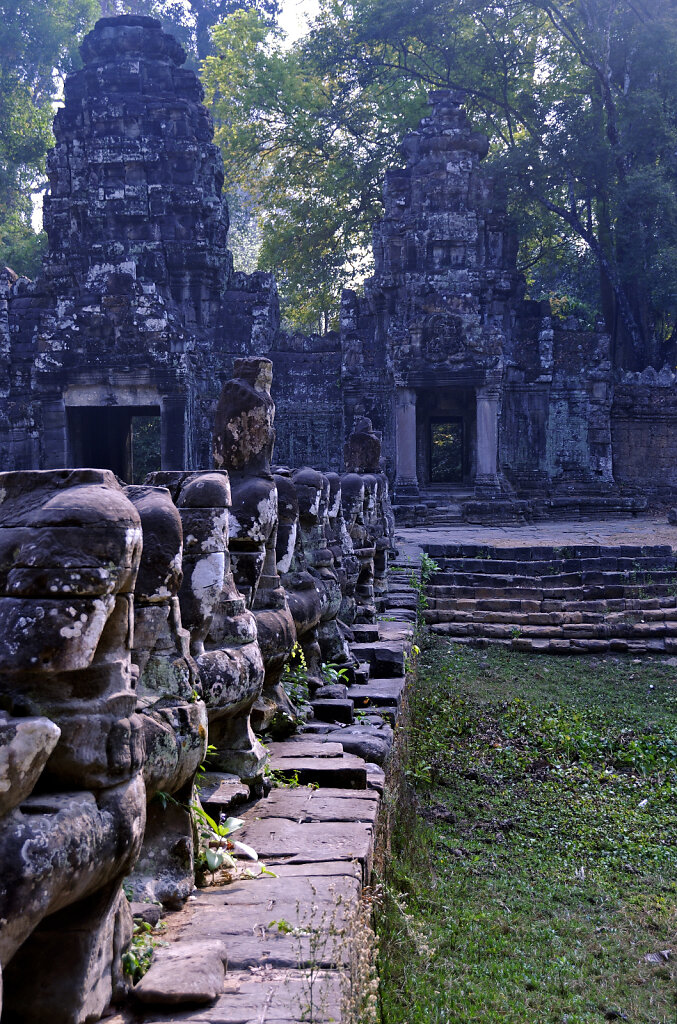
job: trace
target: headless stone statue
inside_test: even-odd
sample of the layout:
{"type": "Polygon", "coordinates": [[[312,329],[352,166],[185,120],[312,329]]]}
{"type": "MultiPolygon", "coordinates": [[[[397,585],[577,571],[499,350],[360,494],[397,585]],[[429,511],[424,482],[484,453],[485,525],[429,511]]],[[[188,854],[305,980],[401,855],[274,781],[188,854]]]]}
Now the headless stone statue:
{"type": "Polygon", "coordinates": [[[327,523],[327,540],[334,559],[334,570],[341,586],[342,598],[338,619],[349,627],[355,620],[356,608],[355,589],[359,572],[359,563],[354,553],[353,543],[345,519],[342,498],[341,479],[338,473],[326,473],[330,486],[330,492],[327,523]]]}
{"type": "Polygon", "coordinates": [[[296,718],[280,684],[280,679],[296,638],[293,619],[276,567],[276,545],[278,525],[278,492],[270,466],[275,436],[273,425],[275,408],[270,394],[272,363],[265,358],[235,359],[234,377],[224,385],[216,412],[214,434],[214,462],[217,467],[228,471],[231,483],[232,501],[229,522],[229,546],[235,582],[256,618],[258,641],[263,657],[265,672],[263,691],[256,703],[254,721],[258,730],[272,729],[277,736],[293,731],[296,718]]]}
{"type": "Polygon", "coordinates": [[[195,888],[193,833],[190,811],[195,773],[205,757],[207,742],[207,710],[199,695],[199,673],[190,651],[190,634],[182,627],[178,593],[182,580],[183,535],[180,515],[165,487],[131,486],[124,490],[140,514],[143,536],[143,551],[135,592],[135,620],[133,660],[138,667],[137,704],[144,727],[146,755],[144,774],[148,804],[143,848],[133,874],[127,881],[139,901],[159,901],[169,908],[179,908],[195,888]]]}
{"type": "Polygon", "coordinates": [[[143,837],[146,801],[142,774],[145,741],[141,718],[137,715],[131,650],[133,591],[142,550],[140,517],[110,471],[82,469],[0,474],[0,701],[0,779],[4,780],[0,809],[0,955],[5,981],[3,1020],[43,1020],[63,1024],[99,1018],[112,998],[124,990],[120,955],[131,940],[132,919],[120,883],[136,861],[143,837]]]}
{"type": "Polygon", "coordinates": [[[341,477],[342,493],[342,500],[347,527],[353,544],[354,554],[359,566],[355,590],[356,609],[354,621],[360,623],[370,623],[376,620],[376,609],[374,601],[374,568],[375,546],[371,542],[365,524],[365,510],[368,506],[368,496],[366,491],[364,477],[355,473],[347,473],[341,477]]]}
{"type": "Polygon", "coordinates": [[[352,661],[347,643],[338,625],[337,618],[341,605],[342,597],[340,585],[333,567],[333,556],[327,544],[326,527],[329,506],[330,486],[328,478],[318,471],[304,467],[294,472],[292,477],[299,504],[299,532],[305,558],[311,575],[315,578],[323,600],[322,611],[317,633],[323,661],[334,664],[349,665],[352,661]]]}
{"type": "Polygon", "coordinates": [[[394,520],[389,498],[387,477],[380,472],[381,438],[373,429],[371,421],[368,417],[360,417],[344,448],[344,459],[347,472],[361,475],[364,483],[365,495],[363,522],[368,547],[374,548],[373,567],[370,571],[364,562],[361,582],[363,598],[362,602],[367,610],[362,621],[371,621],[371,607],[382,609],[388,586],[388,565],[389,553],[393,548],[393,539],[394,520]],[[371,581],[366,580],[369,570],[372,574],[371,581]]]}
{"type": "Polygon", "coordinates": [[[237,775],[255,791],[262,787],[266,753],[251,729],[250,710],[261,691],[264,673],[261,653],[257,640],[256,623],[234,581],[228,547],[228,524],[231,495],[228,474],[223,471],[198,473],[166,471],[150,475],[152,482],[169,488],[181,516],[184,537],[183,580],[179,593],[182,621],[191,636],[191,652],[199,671],[202,698],[206,704],[209,723],[209,742],[215,749],[208,757],[213,770],[237,775]]]}
{"type": "Polygon", "coordinates": [[[279,517],[276,550],[277,567],[283,584],[294,623],[298,643],[302,649],[309,684],[312,689],[322,685],[321,667],[322,657],[317,636],[319,622],[326,604],[326,596],[323,588],[318,587],[316,579],[310,572],[304,551],[299,523],[299,498],[289,468],[276,466],[275,476],[279,501],[279,517]]]}

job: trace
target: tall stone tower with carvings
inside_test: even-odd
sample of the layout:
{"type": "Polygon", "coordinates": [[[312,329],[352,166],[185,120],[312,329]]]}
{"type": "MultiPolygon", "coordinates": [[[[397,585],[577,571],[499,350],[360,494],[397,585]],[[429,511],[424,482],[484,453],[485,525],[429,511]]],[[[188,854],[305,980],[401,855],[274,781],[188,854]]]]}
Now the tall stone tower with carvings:
{"type": "Polygon", "coordinates": [[[385,216],[374,232],[375,274],[366,284],[364,300],[348,292],[343,305],[344,391],[354,398],[357,412],[370,412],[384,432],[387,446],[393,449],[396,497],[415,501],[421,484],[451,483],[490,493],[499,489],[497,454],[498,428],[505,352],[510,346],[520,279],[516,272],[514,245],[505,231],[502,214],[491,207],[491,196],[479,166],[488,149],[487,138],[471,129],[457,92],[443,90],[431,93],[432,112],[402,144],[407,167],[387,172],[384,190],[385,216]],[[365,377],[369,378],[380,416],[364,406],[365,377]]]}

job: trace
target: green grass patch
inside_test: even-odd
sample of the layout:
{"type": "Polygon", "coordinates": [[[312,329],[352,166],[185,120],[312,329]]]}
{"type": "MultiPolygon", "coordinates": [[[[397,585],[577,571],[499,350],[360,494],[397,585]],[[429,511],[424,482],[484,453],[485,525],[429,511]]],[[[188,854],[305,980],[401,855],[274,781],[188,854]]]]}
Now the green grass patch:
{"type": "Polygon", "coordinates": [[[477,652],[428,635],[424,640],[410,699],[408,747],[379,919],[382,1024],[593,1024],[610,1019],[642,1024],[676,1024],[675,971],[677,960],[677,672],[662,660],[620,657],[554,659],[495,649],[477,652]]]}

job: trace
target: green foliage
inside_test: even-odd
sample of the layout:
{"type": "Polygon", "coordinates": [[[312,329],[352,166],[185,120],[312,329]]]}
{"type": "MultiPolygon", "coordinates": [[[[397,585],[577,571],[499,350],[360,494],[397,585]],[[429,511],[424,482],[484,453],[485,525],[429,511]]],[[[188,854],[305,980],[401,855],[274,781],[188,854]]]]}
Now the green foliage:
{"type": "Polygon", "coordinates": [[[356,0],[350,5],[321,0],[318,18],[310,35],[285,51],[265,20],[250,12],[234,14],[214,31],[215,55],[205,64],[205,84],[220,124],[219,137],[227,163],[227,176],[250,196],[261,222],[262,242],[259,265],[265,269],[281,268],[284,308],[293,327],[330,326],[341,286],[358,283],[370,266],[368,248],[372,223],[381,213],[381,187],[385,167],[398,164],[397,143],[423,112],[426,89],[440,86],[466,89],[467,108],[475,124],[488,134],[492,147],[489,165],[523,239],[519,258],[534,297],[565,296],[592,322],[603,314],[609,325],[618,324],[617,359],[629,364],[660,360],[677,316],[677,297],[673,285],[677,263],[677,25],[673,5],[657,0],[641,3],[589,3],[585,0],[515,0],[486,3],[475,0],[431,0],[413,5],[405,0],[356,0]]]}
{"type": "Polygon", "coordinates": [[[649,1024],[674,1020],[674,984],[669,970],[656,952],[671,947],[677,921],[677,822],[673,811],[677,785],[677,706],[672,667],[655,660],[634,661],[627,657],[550,659],[493,649],[485,653],[462,648],[428,635],[424,640],[415,683],[411,686],[407,776],[415,791],[405,786],[397,798],[399,813],[389,860],[385,902],[380,916],[382,1017],[392,1024],[443,1024],[452,1005],[457,1024],[521,1024],[525,1021],[567,1021],[584,1024],[611,1018],[649,1024]]]}
{"type": "Polygon", "coordinates": [[[208,840],[215,838],[226,838],[243,826],[245,820],[232,817],[226,817],[222,814],[218,823],[207,814],[199,804],[194,803],[190,805],[193,814],[198,821],[200,831],[204,838],[208,840]]]}
{"type": "Polygon", "coordinates": [[[321,670],[321,675],[326,685],[341,684],[347,684],[349,679],[347,668],[334,663],[322,663],[321,670]]]}
{"type": "Polygon", "coordinates": [[[140,484],[144,482],[148,474],[161,468],[161,447],[160,416],[156,415],[132,417],[132,447],[134,483],[140,484]]]}
{"type": "Polygon", "coordinates": [[[20,5],[10,0],[0,0],[0,48],[3,58],[0,68],[0,264],[11,266],[18,274],[36,274],[45,241],[44,235],[36,236],[31,227],[32,207],[31,195],[43,188],[45,155],[53,140],[51,129],[55,103],[61,91],[63,76],[78,64],[77,44],[93,23],[98,11],[97,0],[28,0],[20,5]]]}
{"type": "Polygon", "coordinates": [[[206,762],[210,756],[216,753],[216,746],[209,743],[206,749],[205,761],[199,766],[195,776],[195,789],[199,792],[203,786],[206,773],[206,762]]]}
{"type": "Polygon", "coordinates": [[[190,806],[199,842],[196,860],[196,874],[203,878],[205,870],[209,870],[213,883],[216,871],[222,868],[237,869],[233,854],[239,854],[251,860],[258,861],[258,855],[252,847],[231,838],[232,834],[239,830],[244,824],[244,820],[221,814],[218,822],[205,812],[199,803],[194,802],[190,806]]]}
{"type": "Polygon", "coordinates": [[[195,67],[212,52],[212,31],[215,25],[234,12],[246,9],[258,10],[263,17],[274,19],[279,12],[278,0],[107,0],[115,9],[116,13],[127,13],[153,16],[162,20],[164,28],[178,39],[186,51],[189,65],[195,67]]]}
{"type": "Polygon", "coordinates": [[[410,584],[417,594],[417,613],[420,618],[424,610],[428,607],[427,588],[433,573],[439,571],[439,565],[427,552],[422,551],[420,557],[420,565],[418,573],[412,570],[409,579],[410,584]]]}
{"type": "Polygon", "coordinates": [[[281,681],[283,688],[294,705],[300,706],[309,702],[308,676],[307,664],[301,645],[295,640],[289,659],[285,665],[281,681]]]}
{"type": "Polygon", "coordinates": [[[307,41],[284,49],[280,32],[253,9],[232,14],[213,30],[215,53],[203,64],[203,83],[217,123],[216,136],[224,155],[228,188],[248,196],[261,239],[258,267],[278,273],[283,312],[291,329],[324,331],[336,326],[337,306],[342,286],[359,283],[370,267],[369,242],[374,218],[381,209],[381,184],[386,165],[395,161],[400,136],[424,109],[423,89],[417,86],[392,97],[388,88],[374,82],[363,89],[342,76],[339,69],[318,68],[314,50],[307,41]]]}
{"type": "Polygon", "coordinates": [[[133,984],[138,983],[147,972],[151,965],[155,948],[159,945],[167,945],[158,941],[153,935],[153,928],[149,923],[142,921],[135,921],[132,940],[130,946],[122,956],[122,965],[124,973],[129,977],[133,984]]]}

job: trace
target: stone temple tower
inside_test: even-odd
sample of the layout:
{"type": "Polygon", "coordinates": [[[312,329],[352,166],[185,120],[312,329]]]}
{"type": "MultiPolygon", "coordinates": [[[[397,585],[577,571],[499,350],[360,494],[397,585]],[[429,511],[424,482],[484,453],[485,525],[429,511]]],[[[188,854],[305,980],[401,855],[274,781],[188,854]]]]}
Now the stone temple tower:
{"type": "Polygon", "coordinates": [[[505,350],[510,346],[514,301],[520,285],[515,268],[515,247],[505,230],[500,210],[492,209],[490,191],[479,169],[488,148],[486,137],[472,130],[461,106],[462,95],[450,90],[431,92],[431,114],[402,142],[406,168],[387,171],[384,189],[385,216],[374,232],[375,275],[366,283],[364,300],[349,292],[344,297],[342,316],[344,392],[349,405],[352,397],[356,415],[368,412],[384,432],[386,451],[393,451],[396,499],[415,501],[421,484],[463,484],[491,493],[499,488],[497,457],[498,429],[505,350]],[[371,393],[365,406],[365,377],[371,380],[371,393]]]}
{"type": "MultiPolygon", "coordinates": [[[[154,18],[125,16],[100,20],[81,46],[84,67],[66,80],[64,105],[55,119],[56,146],[48,160],[49,185],[43,214],[50,244],[37,282],[13,281],[5,274],[6,315],[0,318],[0,440],[6,452],[3,468],[48,468],[67,465],[104,465],[130,481],[139,470],[192,468],[211,465],[211,422],[221,383],[230,369],[231,326],[224,299],[236,278],[246,291],[245,275],[234,275],[227,246],[228,212],[222,196],[223,175],[221,155],[212,142],[212,121],[202,102],[203,90],[193,71],[184,68],[185,53],[154,18]],[[134,466],[141,453],[134,450],[135,425],[139,423],[156,438],[156,463],[134,466]]],[[[249,321],[236,324],[240,347],[247,349],[249,321]]]]}

